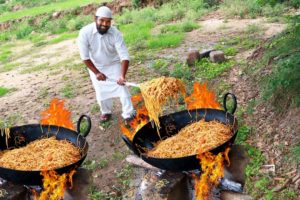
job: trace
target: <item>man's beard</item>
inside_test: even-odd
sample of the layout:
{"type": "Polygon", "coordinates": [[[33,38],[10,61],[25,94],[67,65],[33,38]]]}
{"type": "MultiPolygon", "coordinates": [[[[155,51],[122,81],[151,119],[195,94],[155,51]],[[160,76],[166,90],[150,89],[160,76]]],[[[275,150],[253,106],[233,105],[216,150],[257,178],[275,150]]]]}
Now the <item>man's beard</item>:
{"type": "Polygon", "coordinates": [[[102,25],[98,26],[97,27],[98,32],[102,35],[106,33],[107,33],[108,29],[109,31],[110,26],[100,26],[102,25]]]}

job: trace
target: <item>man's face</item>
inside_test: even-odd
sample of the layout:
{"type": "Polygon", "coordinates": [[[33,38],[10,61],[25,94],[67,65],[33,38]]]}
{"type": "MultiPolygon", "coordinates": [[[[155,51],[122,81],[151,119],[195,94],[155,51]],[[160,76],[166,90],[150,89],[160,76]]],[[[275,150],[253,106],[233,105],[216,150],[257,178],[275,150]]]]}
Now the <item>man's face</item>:
{"type": "Polygon", "coordinates": [[[102,18],[98,17],[95,17],[96,25],[98,32],[102,35],[106,33],[109,29],[111,25],[111,20],[113,19],[109,18],[101,17],[102,18]]]}

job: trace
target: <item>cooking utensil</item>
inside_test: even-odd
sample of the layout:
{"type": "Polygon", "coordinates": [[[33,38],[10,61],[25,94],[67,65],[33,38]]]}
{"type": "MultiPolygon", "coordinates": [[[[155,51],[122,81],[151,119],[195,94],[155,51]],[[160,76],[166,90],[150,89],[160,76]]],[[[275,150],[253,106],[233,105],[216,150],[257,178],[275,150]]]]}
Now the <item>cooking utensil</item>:
{"type": "MultiPolygon", "coordinates": [[[[226,93],[224,97],[223,102],[223,106],[225,111],[221,110],[207,108],[195,109],[190,111],[186,110],[163,116],[159,118],[161,127],[160,132],[161,138],[167,138],[177,134],[179,131],[181,129],[190,123],[200,121],[202,118],[206,121],[211,121],[215,120],[227,125],[231,125],[233,134],[231,138],[223,143],[223,144],[212,149],[209,151],[215,154],[224,151],[226,147],[230,146],[234,141],[237,134],[238,126],[237,119],[233,115],[237,107],[237,103],[235,95],[230,93],[226,93]],[[228,112],[227,105],[226,103],[228,96],[231,96],[233,100],[233,107],[231,112],[228,112]]],[[[160,139],[156,130],[156,126],[152,127],[152,124],[149,122],[141,128],[135,135],[131,142],[127,137],[123,135],[122,138],[126,144],[136,155],[140,156],[143,160],[152,165],[158,168],[166,170],[175,171],[187,171],[196,169],[200,169],[200,164],[198,160],[195,155],[178,158],[158,158],[147,156],[146,152],[154,147],[154,146],[160,139]]]]}
{"type": "MultiPolygon", "coordinates": [[[[67,140],[77,147],[81,149],[81,157],[78,161],[66,166],[59,168],[55,169],[55,171],[61,174],[70,172],[71,170],[76,168],[80,166],[85,159],[87,155],[88,149],[88,144],[85,138],[86,138],[90,131],[91,127],[91,120],[89,116],[85,115],[81,115],[77,123],[77,132],[66,128],[53,125],[30,124],[28,125],[18,126],[10,128],[10,137],[8,140],[8,146],[7,148],[5,134],[2,137],[0,134],[0,150],[4,150],[21,147],[35,140],[42,138],[54,136],[59,140],[67,140]],[[87,119],[87,127],[84,133],[79,134],[80,130],[81,123],[84,118],[87,119]]],[[[40,175],[41,171],[28,171],[18,170],[0,167],[0,177],[9,181],[20,184],[31,185],[42,185],[42,176],[40,175]]]]}
{"type": "MultiPolygon", "coordinates": [[[[128,86],[136,87],[140,87],[140,85],[136,83],[130,82],[125,82],[125,85],[128,86]]],[[[117,83],[118,81],[117,80],[108,78],[107,80],[106,78],[106,81],[113,82],[117,83]]]]}

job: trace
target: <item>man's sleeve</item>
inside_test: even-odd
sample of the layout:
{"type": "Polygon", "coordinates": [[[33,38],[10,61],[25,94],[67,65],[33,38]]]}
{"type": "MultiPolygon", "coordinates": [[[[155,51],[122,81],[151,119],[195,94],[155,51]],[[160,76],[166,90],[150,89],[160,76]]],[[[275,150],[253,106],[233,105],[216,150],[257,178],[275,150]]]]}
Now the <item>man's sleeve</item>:
{"type": "Polygon", "coordinates": [[[87,36],[88,35],[84,34],[84,31],[82,30],[80,30],[79,35],[77,39],[77,42],[79,49],[80,56],[82,60],[86,60],[90,59],[89,52],[89,48],[87,36]]]}
{"type": "Polygon", "coordinates": [[[128,50],[126,46],[122,35],[121,32],[118,31],[116,35],[116,39],[115,46],[121,61],[125,60],[129,60],[129,55],[128,50]]]}

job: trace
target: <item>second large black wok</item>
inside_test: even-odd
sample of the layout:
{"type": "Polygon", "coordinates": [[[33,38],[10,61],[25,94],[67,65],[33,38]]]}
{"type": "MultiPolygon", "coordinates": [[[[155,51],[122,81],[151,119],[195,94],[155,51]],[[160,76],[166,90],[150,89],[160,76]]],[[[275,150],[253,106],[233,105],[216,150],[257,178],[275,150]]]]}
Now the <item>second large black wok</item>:
{"type": "MultiPolygon", "coordinates": [[[[224,141],[224,144],[221,145],[214,148],[209,152],[211,152],[216,154],[225,150],[225,148],[231,145],[234,141],[237,133],[238,127],[237,121],[233,114],[235,112],[237,105],[236,97],[232,93],[227,93],[224,97],[223,105],[225,110],[226,111],[214,109],[195,109],[190,111],[186,110],[163,116],[159,118],[161,127],[160,132],[161,138],[167,138],[174,135],[178,133],[180,129],[193,122],[196,122],[202,119],[206,121],[211,121],[215,120],[232,127],[232,137],[228,141],[224,141]],[[227,108],[226,103],[228,96],[232,96],[234,104],[231,113],[227,112],[227,108]]],[[[200,169],[200,164],[198,160],[195,155],[178,158],[158,158],[147,156],[146,152],[154,147],[154,146],[160,139],[157,133],[156,128],[149,122],[140,129],[135,135],[132,141],[131,141],[125,136],[122,137],[127,145],[136,155],[140,156],[143,160],[152,165],[158,168],[166,170],[175,171],[187,171],[191,170],[200,169]]]]}

